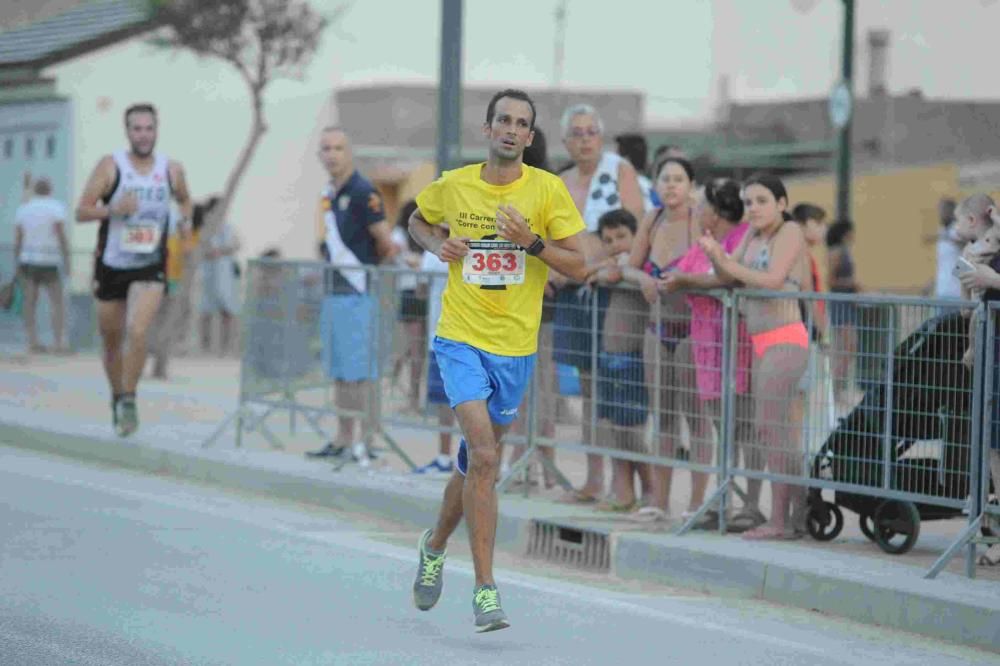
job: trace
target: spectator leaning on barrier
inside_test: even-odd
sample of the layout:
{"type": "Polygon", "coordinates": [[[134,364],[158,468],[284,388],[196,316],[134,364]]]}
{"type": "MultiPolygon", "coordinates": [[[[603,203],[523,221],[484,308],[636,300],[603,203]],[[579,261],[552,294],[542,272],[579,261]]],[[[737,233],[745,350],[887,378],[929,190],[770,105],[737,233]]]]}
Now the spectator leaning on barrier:
{"type": "MultiPolygon", "coordinates": [[[[702,464],[712,464],[712,424],[720,434],[724,432],[721,416],[723,341],[723,308],[719,299],[699,294],[688,294],[686,298],[691,311],[690,335],[688,341],[694,368],[694,386],[689,386],[691,372],[682,372],[684,393],[696,393],[697,399],[681,400],[679,404],[691,430],[692,460],[702,464]]],[[[697,196],[694,211],[700,230],[718,242],[727,255],[732,255],[748,232],[750,226],[743,221],[744,209],[738,182],[726,179],[709,180],[697,196]]],[[[753,447],[754,442],[751,419],[752,405],[749,398],[749,384],[751,357],[749,340],[744,323],[741,319],[738,325],[735,367],[735,412],[734,437],[738,450],[746,459],[759,454],[753,447]]],[[[712,273],[712,264],[700,245],[695,244],[677,263],[677,270],[661,279],[660,288],[665,291],[718,287],[718,280],[712,273]]],[[[749,479],[746,504],[742,511],[727,522],[730,531],[746,531],[764,521],[759,505],[761,483],[759,479],[749,479]]],[[[686,514],[689,516],[703,504],[709,474],[692,470],[692,491],[686,514]]],[[[710,510],[697,527],[714,528],[718,522],[718,513],[710,510]]]]}
{"type": "MultiPolygon", "coordinates": [[[[975,245],[1000,228],[1000,212],[990,197],[979,194],[963,201],[956,210],[956,236],[975,245]]],[[[1000,254],[995,254],[987,263],[972,261],[974,268],[960,275],[962,288],[971,294],[981,292],[983,302],[988,303],[1000,302],[1000,254]]],[[[991,369],[994,411],[988,415],[989,433],[989,464],[992,483],[995,490],[1000,488],[1000,362],[995,361],[991,369]]],[[[1000,565],[1000,544],[993,544],[979,559],[979,565],[990,566],[1000,565]]],[[[1000,359],[1000,335],[988,343],[993,345],[994,359],[1000,359]]],[[[998,323],[994,322],[994,332],[998,323]]]]}
{"type": "MultiPolygon", "coordinates": [[[[695,228],[691,200],[695,184],[695,174],[691,163],[680,157],[666,157],[661,160],[655,171],[654,187],[664,206],[648,214],[640,224],[629,260],[630,267],[643,271],[638,284],[651,308],[644,341],[644,357],[647,384],[654,386],[651,396],[655,417],[659,419],[660,440],[654,450],[655,455],[671,457],[677,456],[680,424],[676,402],[680,397],[678,390],[682,365],[691,361],[677,355],[689,348],[678,348],[689,335],[690,315],[686,299],[680,294],[659,294],[656,282],[675,270],[680,259],[696,241],[699,231],[695,228]],[[656,386],[657,370],[660,384],[656,386]]],[[[673,467],[661,465],[653,467],[651,504],[639,509],[632,518],[642,521],[664,520],[668,516],[673,467]]]]}
{"type": "Polygon", "coordinates": [[[39,343],[36,325],[36,308],[40,288],[44,288],[48,295],[55,349],[59,354],[67,351],[64,341],[63,281],[59,273],[68,274],[70,267],[69,249],[65,226],[67,216],[66,205],[52,197],[52,183],[46,178],[42,177],[35,180],[32,187],[33,195],[18,207],[15,213],[15,238],[14,249],[17,271],[24,293],[23,313],[28,340],[29,352],[43,352],[48,350],[39,343]]]}
{"type": "MultiPolygon", "coordinates": [[[[808,363],[809,336],[802,319],[797,299],[748,298],[741,303],[753,349],[751,376],[755,427],[772,473],[801,476],[801,427],[803,403],[800,382],[808,363]]],[[[800,292],[810,281],[805,238],[801,226],[785,219],[789,198],[781,180],[769,174],[757,174],[744,182],[744,203],[751,229],[731,258],[715,238],[704,236],[698,242],[710,260],[721,283],[773,291],[800,292]]],[[[772,512],[769,523],[743,533],[747,539],[782,539],[800,537],[805,528],[805,488],[772,481],[772,512]],[[786,525],[790,508],[792,524],[786,525]]]]}
{"type": "MultiPolygon", "coordinates": [[[[365,411],[368,383],[376,378],[378,359],[372,358],[375,329],[373,320],[378,301],[369,292],[368,274],[361,267],[392,260],[400,251],[391,238],[391,226],[385,219],[382,199],[374,186],[355,169],[349,137],[341,127],[327,127],[321,131],[318,156],[331,180],[322,194],[317,214],[321,219],[326,235],[325,242],[333,268],[327,271],[326,292],[321,313],[322,356],[324,368],[336,385],[336,405],[338,410],[365,411]]],[[[354,440],[355,416],[342,414],[338,418],[338,431],[335,441],[307,454],[311,457],[337,456],[355,443],[355,455],[367,461],[367,452],[363,442],[354,440]]],[[[363,440],[368,433],[360,433],[363,440]]]]}
{"type": "MultiPolygon", "coordinates": [[[[560,174],[589,232],[583,238],[585,256],[589,263],[604,256],[603,246],[596,234],[599,218],[607,211],[625,208],[638,218],[643,212],[642,198],[634,168],[622,157],[604,149],[604,132],[602,120],[594,107],[587,104],[578,104],[566,108],[561,121],[564,145],[575,165],[560,174]]],[[[574,366],[579,371],[583,411],[581,417],[582,443],[592,445],[593,373],[592,362],[595,339],[598,345],[605,310],[607,306],[607,293],[602,290],[593,295],[581,292],[578,286],[553,274],[550,281],[558,287],[554,326],[554,357],[556,362],[574,366]],[[598,331],[593,331],[593,307],[598,307],[598,331]]],[[[596,454],[587,454],[587,475],[584,486],[563,496],[562,501],[587,503],[598,501],[604,491],[604,457],[596,454]]]]}
{"type": "MultiPolygon", "coordinates": [[[[597,441],[602,447],[643,454],[648,453],[644,438],[648,412],[648,390],[645,382],[642,349],[647,306],[634,290],[613,289],[609,298],[607,315],[604,320],[597,372],[597,441]]],[[[592,266],[589,283],[598,288],[620,282],[629,269],[628,260],[637,227],[636,218],[624,208],[602,214],[597,226],[608,255],[606,259],[592,266]]],[[[635,475],[639,476],[644,497],[650,493],[650,470],[648,464],[612,457],[612,498],[598,503],[596,509],[614,512],[630,512],[638,509],[642,502],[635,490],[635,475]]]]}

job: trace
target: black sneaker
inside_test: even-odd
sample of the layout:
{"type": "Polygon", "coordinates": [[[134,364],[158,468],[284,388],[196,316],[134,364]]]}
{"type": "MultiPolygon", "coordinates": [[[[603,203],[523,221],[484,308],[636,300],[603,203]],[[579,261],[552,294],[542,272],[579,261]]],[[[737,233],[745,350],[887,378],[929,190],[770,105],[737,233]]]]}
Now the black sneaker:
{"type": "Polygon", "coordinates": [[[336,446],[331,442],[326,444],[323,448],[313,451],[308,451],[305,453],[306,457],[313,458],[338,458],[344,455],[347,450],[347,446],[336,446]]]}

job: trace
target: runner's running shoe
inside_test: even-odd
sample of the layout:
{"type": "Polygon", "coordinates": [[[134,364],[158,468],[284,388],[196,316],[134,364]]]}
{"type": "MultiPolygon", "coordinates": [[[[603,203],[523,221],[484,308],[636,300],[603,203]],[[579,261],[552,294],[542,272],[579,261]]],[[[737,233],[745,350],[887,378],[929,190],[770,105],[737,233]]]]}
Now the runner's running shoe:
{"type": "Polygon", "coordinates": [[[432,529],[427,529],[421,537],[418,543],[419,563],[413,590],[414,603],[417,608],[424,611],[429,610],[435,605],[440,597],[443,585],[443,567],[446,556],[445,551],[438,554],[427,552],[426,543],[432,533],[432,529]]]}
{"type": "Polygon", "coordinates": [[[135,432],[138,428],[139,422],[136,402],[134,397],[130,396],[120,397],[117,403],[117,420],[116,428],[117,434],[121,437],[126,437],[135,432]]]}
{"type": "Polygon", "coordinates": [[[495,585],[482,585],[474,591],[473,607],[475,619],[476,632],[481,633],[488,632],[506,628],[510,626],[508,619],[501,607],[498,591],[495,585]]]}

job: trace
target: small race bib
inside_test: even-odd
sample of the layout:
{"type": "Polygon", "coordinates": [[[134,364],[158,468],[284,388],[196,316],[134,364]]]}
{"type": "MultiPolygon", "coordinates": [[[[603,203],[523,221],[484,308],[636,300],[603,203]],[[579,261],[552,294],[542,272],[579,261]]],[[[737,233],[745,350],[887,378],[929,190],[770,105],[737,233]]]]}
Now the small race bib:
{"type": "Polygon", "coordinates": [[[161,226],[155,223],[138,223],[125,225],[122,229],[120,247],[125,252],[140,254],[147,254],[155,252],[158,248],[160,240],[161,226]]]}
{"type": "Polygon", "coordinates": [[[525,278],[526,256],[525,250],[506,240],[468,240],[469,252],[465,257],[463,265],[463,279],[465,283],[483,285],[499,285],[522,284],[525,278]]]}

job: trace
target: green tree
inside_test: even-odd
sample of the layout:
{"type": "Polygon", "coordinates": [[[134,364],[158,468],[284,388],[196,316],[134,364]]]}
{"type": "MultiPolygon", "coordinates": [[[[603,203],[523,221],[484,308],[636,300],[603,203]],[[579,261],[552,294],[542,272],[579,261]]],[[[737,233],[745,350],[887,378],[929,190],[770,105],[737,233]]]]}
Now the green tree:
{"type": "MultiPolygon", "coordinates": [[[[278,79],[300,79],[316,51],[320,37],[330,20],[314,11],[307,0],[156,0],[159,21],[167,28],[151,39],[152,43],[162,48],[188,50],[200,57],[220,59],[235,68],[247,86],[252,114],[250,131],[225,183],[220,201],[207,225],[213,228],[225,219],[234,196],[260,142],[268,128],[265,116],[265,92],[269,84],[278,79]]],[[[342,5],[333,14],[334,21],[345,10],[342,5]]]]}

